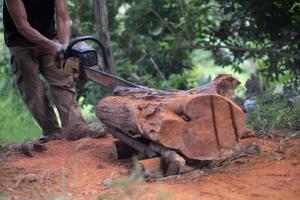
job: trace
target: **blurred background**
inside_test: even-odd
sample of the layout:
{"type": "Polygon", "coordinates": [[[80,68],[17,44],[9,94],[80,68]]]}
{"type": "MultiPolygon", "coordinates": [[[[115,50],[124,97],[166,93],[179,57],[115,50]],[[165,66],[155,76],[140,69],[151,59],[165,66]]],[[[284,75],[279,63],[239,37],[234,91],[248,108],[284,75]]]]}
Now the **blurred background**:
{"type": "MultiPolygon", "coordinates": [[[[221,73],[229,73],[243,82],[236,91],[236,96],[244,110],[245,102],[250,101],[252,108],[247,111],[249,128],[255,129],[258,133],[265,134],[277,129],[292,131],[299,131],[300,122],[299,118],[300,108],[299,100],[300,70],[300,3],[294,0],[168,0],[67,0],[72,29],[72,37],[87,35],[100,35],[99,16],[109,17],[107,22],[110,40],[108,44],[111,48],[113,62],[118,76],[130,81],[150,87],[167,90],[174,89],[187,89],[208,83],[217,75],[221,73]],[[102,10],[108,11],[99,14],[99,2],[102,10]]],[[[3,40],[3,27],[1,22],[0,29],[0,44],[1,48],[0,61],[0,140],[8,142],[15,141],[19,142],[37,137],[41,134],[41,130],[34,121],[21,99],[14,81],[14,77],[10,65],[10,56],[3,40]]],[[[94,107],[97,101],[107,95],[99,86],[89,82],[76,81],[79,103],[82,108],[84,116],[91,125],[98,126],[94,114],[94,107]]],[[[3,0],[0,0],[1,11],[0,17],[2,20],[2,10],[3,0]]]]}

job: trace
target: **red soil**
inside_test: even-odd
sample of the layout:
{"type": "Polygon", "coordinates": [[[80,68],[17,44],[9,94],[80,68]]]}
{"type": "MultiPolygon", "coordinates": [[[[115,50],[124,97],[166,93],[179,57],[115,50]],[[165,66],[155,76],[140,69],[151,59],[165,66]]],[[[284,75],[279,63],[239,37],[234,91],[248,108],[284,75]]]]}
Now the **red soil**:
{"type": "Polygon", "coordinates": [[[19,154],[11,155],[6,158],[0,158],[0,199],[2,194],[11,199],[53,199],[57,197],[63,197],[67,199],[96,199],[100,194],[106,199],[197,199],[206,200],[231,199],[235,200],[246,199],[282,199],[295,200],[300,198],[300,139],[281,143],[262,139],[258,140],[263,153],[259,155],[243,157],[226,166],[220,168],[195,172],[188,175],[181,176],[177,179],[163,180],[152,182],[142,182],[126,183],[130,178],[124,178],[130,173],[131,163],[124,161],[118,161],[113,158],[111,151],[112,138],[108,136],[103,139],[84,139],[72,142],[62,141],[54,141],[47,144],[47,151],[40,153],[35,153],[33,158],[29,158],[19,154]],[[118,182],[112,187],[107,187],[112,180],[118,182]]]}

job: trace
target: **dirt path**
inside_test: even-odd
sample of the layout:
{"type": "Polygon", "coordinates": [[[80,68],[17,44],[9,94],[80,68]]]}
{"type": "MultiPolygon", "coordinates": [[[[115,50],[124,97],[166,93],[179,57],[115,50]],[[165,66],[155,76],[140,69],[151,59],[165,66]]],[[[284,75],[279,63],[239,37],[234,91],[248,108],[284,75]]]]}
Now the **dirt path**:
{"type": "Polygon", "coordinates": [[[195,172],[173,180],[150,182],[140,182],[134,181],[127,177],[131,170],[131,164],[127,162],[114,160],[111,151],[112,138],[108,136],[103,139],[84,139],[72,142],[56,141],[47,144],[47,151],[42,153],[36,153],[32,159],[18,154],[7,157],[2,156],[0,163],[0,200],[3,194],[9,199],[52,199],[60,197],[67,199],[96,199],[100,196],[106,199],[173,199],[177,200],[188,199],[214,200],[225,199],[239,200],[244,199],[282,199],[295,200],[300,198],[300,139],[290,141],[282,144],[266,140],[258,140],[263,151],[260,155],[244,157],[234,161],[230,165],[217,169],[213,169],[195,172]]]}

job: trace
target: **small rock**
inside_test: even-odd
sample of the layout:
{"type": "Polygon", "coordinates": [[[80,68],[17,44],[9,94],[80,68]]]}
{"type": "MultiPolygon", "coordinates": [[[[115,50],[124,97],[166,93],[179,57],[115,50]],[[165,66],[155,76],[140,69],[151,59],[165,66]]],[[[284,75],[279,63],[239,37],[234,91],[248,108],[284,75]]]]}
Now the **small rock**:
{"type": "Polygon", "coordinates": [[[260,106],[256,101],[257,100],[251,99],[247,99],[247,101],[246,99],[244,103],[244,107],[246,111],[247,112],[251,112],[258,109],[260,106]]]}
{"type": "Polygon", "coordinates": [[[240,165],[246,164],[245,163],[245,161],[240,160],[236,160],[235,163],[235,164],[240,165]]]}
{"type": "Polygon", "coordinates": [[[288,99],[290,103],[291,102],[293,104],[295,104],[299,102],[300,100],[300,95],[296,96],[295,96],[288,99]]]}
{"type": "Polygon", "coordinates": [[[103,181],[104,185],[108,187],[112,187],[113,185],[114,184],[112,179],[110,178],[108,178],[103,181]]]}
{"type": "Polygon", "coordinates": [[[280,143],[277,149],[275,149],[275,152],[283,154],[284,152],[285,154],[285,150],[286,144],[284,143],[280,143]]]}
{"type": "Polygon", "coordinates": [[[128,175],[129,173],[130,172],[126,169],[120,169],[119,172],[119,174],[124,175],[128,175]]]}
{"type": "Polygon", "coordinates": [[[34,143],[33,146],[33,150],[37,152],[42,152],[46,150],[46,147],[42,144],[38,143],[34,143]]]}
{"type": "Polygon", "coordinates": [[[88,191],[86,191],[82,193],[84,196],[88,196],[88,191]]]}
{"type": "Polygon", "coordinates": [[[36,175],[32,174],[29,174],[25,176],[25,181],[28,181],[29,183],[34,182],[38,181],[36,180],[38,179],[36,175]]]}
{"type": "Polygon", "coordinates": [[[295,160],[291,162],[292,165],[297,166],[299,163],[299,161],[295,160]]]}
{"type": "Polygon", "coordinates": [[[105,169],[105,166],[101,165],[103,164],[98,164],[97,167],[97,169],[105,169]]]}

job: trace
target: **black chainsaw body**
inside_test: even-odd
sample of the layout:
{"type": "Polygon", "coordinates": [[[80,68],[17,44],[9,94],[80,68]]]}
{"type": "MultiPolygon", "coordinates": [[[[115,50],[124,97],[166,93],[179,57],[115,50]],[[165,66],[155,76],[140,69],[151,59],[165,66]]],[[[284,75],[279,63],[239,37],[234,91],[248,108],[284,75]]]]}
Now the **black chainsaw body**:
{"type": "Polygon", "coordinates": [[[68,53],[68,57],[74,57],[79,58],[80,64],[86,67],[92,67],[98,64],[98,58],[96,49],[85,43],[82,44],[73,46],[68,53]]]}
{"type": "Polygon", "coordinates": [[[71,57],[76,58],[78,58],[80,63],[80,68],[83,67],[90,67],[97,66],[98,64],[98,57],[97,50],[90,45],[84,42],[85,41],[92,41],[96,43],[100,48],[104,65],[103,69],[106,73],[108,70],[108,64],[107,57],[104,46],[98,39],[92,36],[82,36],[84,37],[80,37],[76,38],[70,42],[66,48],[63,53],[64,57],[64,61],[71,57]]]}

